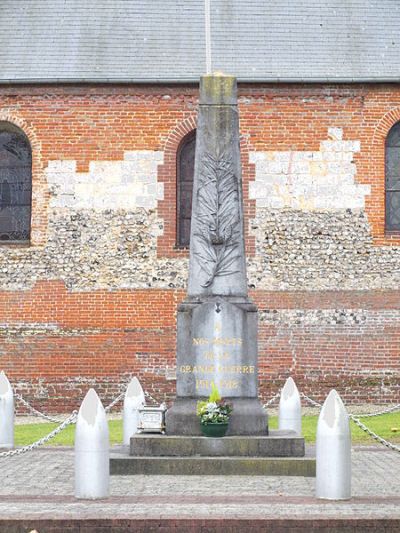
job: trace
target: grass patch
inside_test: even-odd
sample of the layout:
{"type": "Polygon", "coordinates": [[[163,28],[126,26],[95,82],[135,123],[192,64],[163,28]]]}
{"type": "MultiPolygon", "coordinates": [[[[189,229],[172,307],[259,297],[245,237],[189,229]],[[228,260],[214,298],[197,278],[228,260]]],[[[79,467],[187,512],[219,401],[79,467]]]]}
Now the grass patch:
{"type": "MultiPolygon", "coordinates": [[[[365,425],[380,436],[393,443],[400,443],[400,413],[391,413],[377,417],[361,419],[365,425]],[[391,428],[398,428],[399,432],[393,432],[391,428]]],[[[25,424],[15,426],[15,442],[16,446],[23,446],[29,444],[38,440],[49,433],[58,426],[57,424],[49,423],[25,424]]],[[[70,425],[53,439],[46,444],[53,446],[73,446],[74,442],[75,425],[70,425]]],[[[302,423],[303,435],[307,443],[315,443],[316,428],[318,416],[303,416],[302,423]]],[[[363,444],[365,445],[377,443],[351,421],[352,440],[353,444],[363,444]]],[[[122,444],[122,420],[110,420],[109,424],[111,444],[122,444]]],[[[269,420],[271,429],[277,429],[278,425],[278,420],[277,416],[271,416],[269,420]]]]}
{"type": "MultiPolygon", "coordinates": [[[[59,424],[51,423],[41,423],[37,424],[23,424],[15,426],[15,446],[24,446],[38,440],[49,433],[56,428],[59,424]]],[[[75,425],[70,425],[47,443],[44,445],[57,446],[74,446],[75,425]]],[[[110,438],[111,444],[122,444],[122,420],[110,420],[109,423],[110,438]]]]}
{"type": "MultiPolygon", "coordinates": [[[[361,418],[361,420],[369,429],[373,431],[381,437],[393,443],[400,443],[400,412],[369,418],[361,418]],[[393,432],[391,428],[397,428],[398,432],[393,432]]],[[[302,418],[302,430],[306,443],[315,443],[317,423],[318,419],[318,415],[309,415],[302,418]]],[[[353,444],[361,444],[365,445],[372,444],[377,442],[354,423],[351,420],[350,425],[353,444]]],[[[270,425],[271,429],[278,429],[278,417],[270,417],[270,425]]]]}

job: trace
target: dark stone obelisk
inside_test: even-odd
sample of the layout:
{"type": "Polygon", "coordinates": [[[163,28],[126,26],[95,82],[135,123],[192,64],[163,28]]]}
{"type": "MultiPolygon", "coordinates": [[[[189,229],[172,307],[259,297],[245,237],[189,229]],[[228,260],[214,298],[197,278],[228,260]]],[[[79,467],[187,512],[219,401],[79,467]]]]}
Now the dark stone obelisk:
{"type": "Polygon", "coordinates": [[[196,404],[199,398],[205,398],[210,394],[212,382],[216,385],[222,397],[230,399],[233,404],[233,413],[230,422],[228,435],[267,435],[267,416],[257,397],[257,307],[248,299],[244,239],[243,208],[236,78],[224,75],[207,75],[200,79],[200,105],[197,130],[190,249],[190,263],[187,299],[178,307],[177,328],[177,396],[173,407],[167,411],[166,420],[167,433],[174,435],[200,435],[199,421],[196,415],[196,404]]]}

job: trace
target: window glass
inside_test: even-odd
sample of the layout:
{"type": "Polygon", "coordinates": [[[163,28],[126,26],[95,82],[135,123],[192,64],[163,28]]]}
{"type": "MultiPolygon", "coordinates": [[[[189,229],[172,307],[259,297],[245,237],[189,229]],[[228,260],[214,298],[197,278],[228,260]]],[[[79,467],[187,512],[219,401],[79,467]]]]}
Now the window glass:
{"type": "Polygon", "coordinates": [[[196,132],[192,131],[183,140],[178,151],[177,158],[177,245],[181,247],[188,247],[190,240],[191,213],[192,207],[192,198],[194,171],[195,152],[196,132]]]}
{"type": "Polygon", "coordinates": [[[24,133],[18,128],[8,123],[0,122],[0,241],[28,241],[30,236],[31,202],[32,186],[31,171],[32,165],[30,144],[24,133]]]}

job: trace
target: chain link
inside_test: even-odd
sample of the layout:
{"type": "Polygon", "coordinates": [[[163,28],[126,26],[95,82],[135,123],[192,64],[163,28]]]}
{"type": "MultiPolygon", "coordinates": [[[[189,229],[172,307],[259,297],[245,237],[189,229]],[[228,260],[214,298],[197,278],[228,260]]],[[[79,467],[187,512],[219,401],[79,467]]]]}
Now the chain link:
{"type": "Polygon", "coordinates": [[[378,416],[389,413],[394,412],[398,410],[400,410],[400,404],[396,404],[396,405],[390,407],[374,413],[364,414],[358,414],[354,413],[350,416],[354,416],[358,418],[368,418],[378,416]]]}
{"type": "Polygon", "coordinates": [[[152,396],[146,391],[144,393],[147,398],[148,398],[156,404],[158,405],[161,403],[159,402],[152,396]]]}
{"type": "Polygon", "coordinates": [[[400,452],[400,447],[393,444],[378,435],[371,430],[360,421],[357,417],[353,415],[349,415],[349,418],[359,427],[370,436],[375,440],[382,444],[383,445],[395,451],[400,452]]]}
{"type": "Polygon", "coordinates": [[[56,428],[46,436],[31,444],[26,446],[5,452],[0,453],[0,458],[4,458],[22,454],[37,448],[52,439],[69,425],[70,425],[76,422],[78,411],[74,410],[69,417],[56,428]]]}
{"type": "Polygon", "coordinates": [[[33,415],[39,417],[41,417],[51,422],[58,423],[58,424],[62,422],[59,418],[54,418],[39,411],[29,404],[20,394],[16,393],[14,393],[15,398],[21,402],[31,413],[33,415]]]}
{"type": "MultiPolygon", "coordinates": [[[[76,422],[78,411],[74,410],[71,415],[56,428],[46,436],[31,444],[17,449],[0,453],[0,458],[10,457],[28,452],[42,445],[52,439],[68,426],[76,422]]],[[[349,418],[360,428],[375,440],[392,450],[400,452],[400,447],[393,444],[376,434],[358,419],[363,418],[373,417],[400,410],[400,403],[390,407],[374,413],[364,414],[349,414],[349,418]]],[[[15,392],[15,397],[35,416],[39,416],[51,422],[60,423],[59,419],[54,418],[39,411],[33,407],[19,394],[15,392]]],[[[123,399],[126,391],[122,391],[108,406],[105,407],[105,411],[108,412],[123,399]]],[[[322,404],[314,400],[302,392],[299,395],[314,407],[321,408],[322,404]]],[[[262,406],[266,408],[275,402],[281,396],[281,392],[279,391],[262,406]]],[[[159,403],[151,394],[145,391],[145,396],[158,405],[159,403]]]]}
{"type": "Polygon", "coordinates": [[[280,398],[281,393],[279,390],[274,396],[263,405],[264,410],[265,409],[275,402],[278,398],[280,398]]]}
{"type": "MultiPolygon", "coordinates": [[[[365,414],[349,414],[349,418],[359,427],[370,436],[375,440],[388,448],[398,452],[400,452],[400,447],[393,444],[381,437],[371,430],[364,424],[358,419],[360,418],[373,417],[399,410],[400,404],[398,404],[385,409],[384,409],[375,413],[365,414]]],[[[323,405],[310,398],[303,393],[300,393],[301,396],[314,406],[319,408],[323,405]]]]}
{"type": "MultiPolygon", "coordinates": [[[[12,457],[18,455],[20,455],[39,447],[55,437],[68,426],[76,422],[78,411],[74,410],[69,417],[62,422],[58,419],[54,418],[39,411],[32,406],[19,394],[15,392],[15,397],[35,416],[41,417],[51,422],[61,424],[47,435],[33,443],[20,448],[3,452],[0,453],[0,458],[12,457]]],[[[125,392],[123,391],[107,406],[105,407],[105,411],[108,412],[124,398],[125,392]]],[[[158,403],[148,392],[145,392],[145,396],[152,400],[153,402],[158,403]]]]}
{"type": "Polygon", "coordinates": [[[311,404],[312,406],[320,408],[322,407],[322,404],[314,400],[303,393],[301,391],[300,396],[303,398],[311,404]]]}
{"type": "MultiPolygon", "coordinates": [[[[14,393],[15,398],[23,404],[33,416],[41,417],[51,422],[58,424],[62,422],[59,418],[56,418],[46,414],[39,411],[29,404],[29,402],[24,399],[20,394],[14,393]]],[[[108,412],[118,403],[122,400],[125,394],[125,391],[123,391],[107,406],[105,407],[105,411],[108,412]]]]}
{"type": "MultiPolygon", "coordinates": [[[[122,391],[119,396],[112,401],[110,405],[105,408],[106,412],[107,412],[113,408],[120,400],[124,398],[126,391],[122,391]]],[[[154,398],[151,394],[146,391],[144,391],[144,393],[145,397],[149,399],[153,402],[158,405],[160,405],[160,402],[154,398]]]]}
{"type": "MultiPolygon", "coordinates": [[[[11,457],[25,453],[39,447],[52,439],[69,425],[76,423],[78,411],[74,410],[68,418],[62,422],[58,419],[54,418],[39,411],[30,405],[22,396],[15,392],[15,397],[35,416],[39,416],[53,422],[60,424],[60,425],[47,435],[33,443],[20,448],[0,453],[0,458],[11,457]]],[[[125,395],[125,391],[122,391],[105,409],[106,412],[110,411],[125,395]]]]}
{"type": "MultiPolygon", "coordinates": [[[[355,413],[349,413],[350,418],[351,417],[364,418],[368,418],[382,415],[400,410],[400,404],[397,404],[381,410],[374,413],[361,414],[355,413]]],[[[306,400],[312,405],[319,408],[323,405],[312,399],[303,393],[300,393],[300,396],[306,400]]]]}
{"type": "Polygon", "coordinates": [[[105,411],[108,412],[118,403],[123,399],[125,395],[125,391],[123,391],[107,406],[105,407],[105,411]]]}

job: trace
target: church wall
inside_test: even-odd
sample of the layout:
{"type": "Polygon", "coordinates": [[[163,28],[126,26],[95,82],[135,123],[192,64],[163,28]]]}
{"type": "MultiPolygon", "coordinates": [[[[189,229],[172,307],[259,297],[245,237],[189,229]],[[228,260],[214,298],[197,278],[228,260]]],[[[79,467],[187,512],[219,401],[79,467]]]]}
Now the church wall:
{"type": "MultiPolygon", "coordinates": [[[[175,152],[182,138],[195,125],[197,92],[193,87],[0,87],[0,119],[17,123],[27,134],[33,147],[33,191],[32,238],[30,246],[0,244],[0,363],[18,391],[44,409],[56,411],[73,409],[89,386],[94,386],[107,403],[134,374],[156,398],[174,397],[175,309],[186,293],[188,251],[175,248],[176,186],[175,152]]],[[[302,390],[320,399],[335,386],[347,401],[397,402],[400,396],[400,268],[400,237],[384,233],[384,139],[391,126],[400,118],[400,88],[393,85],[315,86],[284,85],[280,86],[241,86],[240,93],[243,174],[247,239],[249,289],[260,310],[260,394],[267,400],[291,373],[302,390]]]]}

